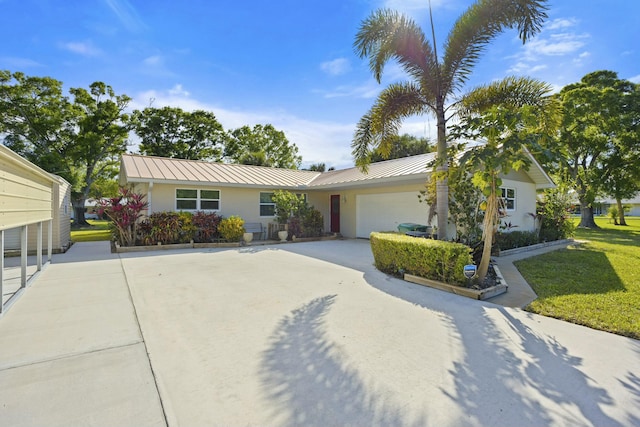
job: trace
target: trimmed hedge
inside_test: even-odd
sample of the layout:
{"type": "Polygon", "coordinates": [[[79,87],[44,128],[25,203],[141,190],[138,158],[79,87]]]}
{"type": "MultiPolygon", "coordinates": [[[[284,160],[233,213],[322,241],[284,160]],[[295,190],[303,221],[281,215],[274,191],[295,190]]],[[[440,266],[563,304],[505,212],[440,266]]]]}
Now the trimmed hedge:
{"type": "Polygon", "coordinates": [[[498,233],[496,235],[494,244],[501,250],[506,250],[533,245],[539,243],[537,233],[530,231],[510,231],[512,232],[498,233]]]}
{"type": "Polygon", "coordinates": [[[370,236],[370,242],[376,266],[379,270],[392,275],[401,275],[406,273],[451,284],[465,285],[466,279],[463,273],[463,266],[473,263],[470,248],[464,244],[412,237],[401,234],[373,232],[370,236]]]}

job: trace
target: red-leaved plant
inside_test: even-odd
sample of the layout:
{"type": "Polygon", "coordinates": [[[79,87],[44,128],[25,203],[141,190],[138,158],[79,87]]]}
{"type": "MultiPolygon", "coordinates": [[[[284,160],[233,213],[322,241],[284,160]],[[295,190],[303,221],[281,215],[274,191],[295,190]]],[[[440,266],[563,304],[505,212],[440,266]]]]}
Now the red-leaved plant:
{"type": "Polygon", "coordinates": [[[137,231],[136,230],[138,220],[142,217],[142,213],[148,206],[144,194],[136,193],[126,188],[120,188],[118,196],[112,198],[99,201],[97,210],[99,216],[106,215],[112,222],[115,240],[122,246],[134,246],[136,242],[137,231]]]}

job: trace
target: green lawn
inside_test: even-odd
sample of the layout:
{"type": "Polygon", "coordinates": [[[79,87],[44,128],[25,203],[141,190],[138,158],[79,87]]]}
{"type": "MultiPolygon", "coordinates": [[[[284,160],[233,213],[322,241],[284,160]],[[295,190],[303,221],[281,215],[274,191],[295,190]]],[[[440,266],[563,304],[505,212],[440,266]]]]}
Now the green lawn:
{"type": "Polygon", "coordinates": [[[110,221],[104,220],[88,220],[90,227],[77,227],[72,224],[71,229],[71,241],[76,242],[103,241],[107,241],[111,239],[111,233],[109,227],[110,221]]]}
{"type": "Polygon", "coordinates": [[[527,307],[529,311],[633,338],[640,339],[640,217],[627,218],[628,227],[615,226],[609,223],[607,218],[596,218],[596,223],[603,229],[599,230],[577,229],[575,239],[589,241],[576,248],[555,251],[539,256],[515,262],[516,266],[538,295],[540,297],[527,307]]]}

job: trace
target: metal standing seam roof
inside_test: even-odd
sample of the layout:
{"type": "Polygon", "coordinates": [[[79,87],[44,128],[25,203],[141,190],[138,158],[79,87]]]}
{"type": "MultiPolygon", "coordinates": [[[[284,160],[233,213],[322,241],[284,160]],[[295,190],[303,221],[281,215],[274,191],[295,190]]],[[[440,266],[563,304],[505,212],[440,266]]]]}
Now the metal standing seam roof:
{"type": "Polygon", "coordinates": [[[418,178],[426,177],[431,171],[427,166],[431,161],[435,160],[436,153],[427,153],[425,154],[373,163],[368,166],[367,173],[363,173],[359,168],[355,167],[346,169],[327,172],[322,174],[313,180],[309,187],[323,187],[344,184],[372,182],[378,180],[389,180],[395,178],[409,178],[413,177],[418,178]]]}
{"type": "Polygon", "coordinates": [[[221,185],[245,186],[286,187],[294,188],[308,185],[320,172],[296,170],[246,165],[217,163],[211,162],[136,155],[123,155],[121,161],[121,179],[130,182],[165,181],[169,182],[210,183],[221,185]]]}
{"type": "MultiPolygon", "coordinates": [[[[364,185],[376,183],[426,178],[431,171],[428,165],[435,160],[436,152],[369,164],[367,174],[356,167],[326,172],[319,172],[246,165],[218,163],[202,161],[155,157],[138,155],[122,155],[121,180],[133,182],[161,181],[179,183],[196,183],[235,186],[249,186],[289,188],[323,188],[353,185],[364,185]]],[[[538,188],[549,188],[554,186],[553,182],[530,154],[533,163],[531,168],[527,173],[538,188]]]]}

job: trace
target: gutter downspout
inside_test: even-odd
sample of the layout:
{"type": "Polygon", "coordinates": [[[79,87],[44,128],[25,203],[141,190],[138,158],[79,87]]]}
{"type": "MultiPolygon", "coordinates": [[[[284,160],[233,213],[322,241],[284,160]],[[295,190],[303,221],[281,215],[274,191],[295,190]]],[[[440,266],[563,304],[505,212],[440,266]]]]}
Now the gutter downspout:
{"type": "Polygon", "coordinates": [[[148,217],[152,212],[152,191],[154,183],[153,180],[150,180],[148,184],[147,200],[148,204],[147,210],[148,214],[148,217]]]}

